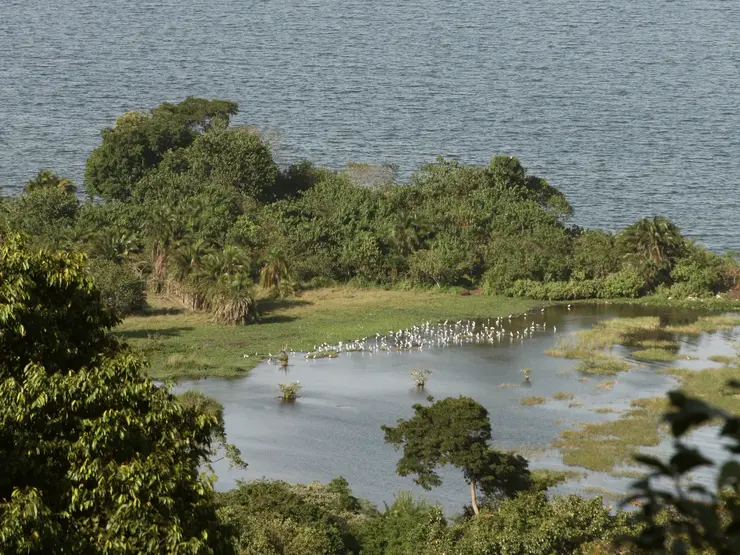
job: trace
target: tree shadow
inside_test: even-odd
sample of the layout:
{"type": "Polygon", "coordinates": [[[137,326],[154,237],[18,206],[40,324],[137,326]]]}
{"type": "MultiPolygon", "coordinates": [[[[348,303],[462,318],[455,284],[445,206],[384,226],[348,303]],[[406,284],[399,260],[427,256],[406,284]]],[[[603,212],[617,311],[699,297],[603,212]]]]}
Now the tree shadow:
{"type": "Polygon", "coordinates": [[[153,316],[162,316],[177,315],[181,314],[185,312],[185,308],[175,307],[147,307],[142,311],[136,314],[136,316],[148,317],[153,316]]]}
{"type": "Polygon", "coordinates": [[[260,311],[269,312],[276,310],[315,304],[313,302],[301,299],[293,298],[286,299],[276,298],[270,298],[257,301],[260,311]]]}
{"type": "Polygon", "coordinates": [[[257,324],[276,323],[281,323],[293,321],[299,319],[295,316],[281,315],[268,315],[266,316],[260,316],[257,321],[257,324]]]}
{"type": "Polygon", "coordinates": [[[180,336],[183,332],[195,330],[193,327],[168,327],[170,328],[141,329],[118,331],[114,332],[119,336],[129,339],[152,339],[172,337],[180,336]]]}

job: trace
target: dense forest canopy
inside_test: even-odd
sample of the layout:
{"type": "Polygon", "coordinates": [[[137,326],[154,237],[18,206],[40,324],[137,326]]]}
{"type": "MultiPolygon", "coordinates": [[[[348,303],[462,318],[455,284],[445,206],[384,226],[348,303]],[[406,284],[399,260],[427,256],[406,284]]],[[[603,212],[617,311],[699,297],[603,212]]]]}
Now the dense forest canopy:
{"type": "Polygon", "coordinates": [[[238,108],[233,102],[189,98],[177,104],[165,103],[148,113],[128,112],[102,132],[102,142],[87,160],[84,189],[90,199],[81,203],[71,182],[49,170],[42,170],[19,197],[5,199],[0,206],[0,227],[27,234],[34,245],[80,250],[91,255],[90,267],[109,303],[124,314],[142,307],[145,281],[154,290],[174,295],[193,308],[212,311],[223,322],[248,323],[257,315],[251,286],[258,282],[278,295],[290,294],[296,287],[341,282],[395,286],[454,286],[539,299],[636,297],[655,291],[667,297],[698,297],[719,295],[737,286],[738,262],[731,255],[719,256],[684,238],[676,225],[660,217],[642,219],[616,235],[600,230],[585,230],[568,224],[572,210],[563,194],[538,176],[529,174],[516,157],[495,155],[487,166],[469,166],[441,158],[420,168],[406,185],[395,183],[392,169],[374,172],[367,164],[350,164],[345,171],[330,171],[306,161],[279,169],[268,145],[253,128],[229,125],[238,108]]]}

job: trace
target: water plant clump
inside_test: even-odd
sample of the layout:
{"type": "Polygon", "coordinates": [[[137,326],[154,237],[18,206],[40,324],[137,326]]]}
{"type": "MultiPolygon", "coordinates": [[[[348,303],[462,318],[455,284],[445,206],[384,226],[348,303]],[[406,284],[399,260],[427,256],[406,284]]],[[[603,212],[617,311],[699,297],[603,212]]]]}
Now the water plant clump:
{"type": "Polygon", "coordinates": [[[278,359],[283,370],[287,370],[289,361],[289,357],[287,351],[287,347],[284,347],[280,352],[278,359]]]}
{"type": "Polygon", "coordinates": [[[566,392],[556,392],[552,397],[553,399],[558,400],[571,400],[576,396],[572,393],[566,392]]]}
{"type": "Polygon", "coordinates": [[[432,372],[430,370],[423,368],[415,368],[410,371],[411,378],[419,389],[424,389],[427,382],[432,372]]]}
{"type": "Polygon", "coordinates": [[[632,355],[635,359],[652,362],[672,362],[680,358],[677,353],[666,349],[658,348],[649,348],[647,349],[643,349],[632,352],[632,355]]]}
{"type": "Polygon", "coordinates": [[[595,353],[583,359],[575,366],[575,370],[579,371],[586,374],[605,375],[613,375],[630,369],[631,365],[615,356],[602,353],[595,353]]]}
{"type": "Polygon", "coordinates": [[[537,405],[545,403],[546,398],[539,396],[531,396],[529,397],[524,397],[519,400],[520,404],[525,405],[537,405]]]}
{"type": "Polygon", "coordinates": [[[522,368],[521,371],[524,377],[525,382],[529,382],[532,374],[532,369],[530,368],[522,368]]]}
{"type": "Polygon", "coordinates": [[[279,388],[281,392],[281,399],[284,401],[294,401],[297,397],[298,393],[301,388],[300,381],[283,384],[279,384],[279,388]]]}

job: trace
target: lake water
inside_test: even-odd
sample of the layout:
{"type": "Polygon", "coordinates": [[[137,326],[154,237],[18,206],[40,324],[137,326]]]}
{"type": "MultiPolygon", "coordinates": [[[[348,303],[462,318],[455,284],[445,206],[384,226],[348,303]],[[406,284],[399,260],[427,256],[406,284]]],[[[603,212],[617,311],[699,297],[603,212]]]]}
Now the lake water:
{"type": "Polygon", "coordinates": [[[740,158],[740,3],[730,0],[663,1],[523,0],[505,4],[481,0],[453,4],[447,1],[271,0],[107,0],[2,0],[0,12],[0,183],[14,193],[41,167],[51,167],[81,182],[86,157],[99,142],[99,130],[127,110],[152,108],[164,100],[177,101],[188,95],[233,99],[241,104],[239,123],[257,124],[279,133],[281,163],[306,158],[335,168],[351,161],[398,163],[404,180],[418,166],[440,155],[483,164],[495,153],[517,154],[528,168],[564,191],[576,209],[575,224],[615,229],[646,215],[663,214],[675,220],[686,232],[718,251],[739,247],[736,226],[740,158]]]}
{"type": "MultiPolygon", "coordinates": [[[[217,398],[224,406],[228,440],[238,446],[249,466],[246,472],[230,470],[224,460],[214,466],[219,478],[216,488],[224,490],[233,487],[237,479],[277,478],[292,482],[327,481],[340,475],[346,477],[356,495],[377,503],[390,502],[399,490],[411,490],[443,505],[450,512],[456,512],[468,498],[468,490],[460,473],[450,468],[442,472],[444,484],[428,493],[413,485],[412,478],[400,478],[394,472],[399,453],[385,443],[379,426],[412,416],[412,405],[431,394],[436,398],[463,395],[474,398],[489,410],[496,448],[516,449],[529,458],[533,468],[565,468],[557,451],[549,447],[560,431],[582,423],[618,418],[619,414],[594,413],[596,407],[627,411],[633,398],[660,396],[677,384],[674,378],[654,371],[664,365],[640,363],[629,358],[629,350],[615,346],[615,351],[635,363],[635,369],[613,376],[589,376],[589,381],[580,381],[581,373],[571,371],[577,361],[550,357],[543,353],[571,333],[609,317],[658,314],[653,308],[619,305],[548,309],[504,322],[507,332],[520,330],[537,322],[541,328],[525,340],[506,339],[492,343],[400,351],[344,353],[336,359],[307,360],[301,355],[292,356],[287,376],[278,366],[264,363],[239,380],[208,379],[181,384],[178,389],[195,388],[217,398]],[[303,387],[295,404],[280,402],[278,384],[298,380],[303,387]],[[408,374],[415,366],[433,370],[425,392],[418,392],[408,374]],[[580,408],[551,398],[555,392],[573,393],[580,408]],[[548,397],[543,405],[525,406],[518,401],[527,395],[548,397]],[[521,368],[532,368],[531,384],[523,383],[521,368]],[[599,387],[603,382],[616,380],[611,389],[599,387]]],[[[677,361],[670,365],[694,370],[714,366],[706,356],[733,353],[731,331],[681,338],[681,353],[698,359],[677,361]]],[[[583,492],[585,487],[598,487],[622,493],[632,480],[589,471],[586,475],[558,488],[557,492],[583,492]]],[[[705,432],[696,442],[715,456],[717,439],[705,432]]]]}

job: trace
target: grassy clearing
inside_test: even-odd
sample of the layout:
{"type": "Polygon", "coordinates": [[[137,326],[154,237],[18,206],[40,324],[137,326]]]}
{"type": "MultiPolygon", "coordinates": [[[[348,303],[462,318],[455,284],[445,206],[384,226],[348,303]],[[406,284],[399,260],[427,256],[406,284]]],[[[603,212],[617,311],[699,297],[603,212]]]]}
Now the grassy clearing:
{"type": "Polygon", "coordinates": [[[558,400],[571,400],[576,396],[572,393],[564,392],[556,392],[552,397],[553,399],[558,400]]]}
{"type": "Polygon", "coordinates": [[[519,400],[520,404],[525,405],[535,405],[542,404],[546,401],[544,397],[534,396],[529,397],[524,397],[519,400]]]}
{"type": "Polygon", "coordinates": [[[141,351],[150,360],[149,374],[156,379],[195,378],[206,376],[241,376],[270,354],[275,354],[285,345],[291,350],[306,352],[314,350],[316,345],[356,339],[412,326],[429,320],[494,317],[514,313],[522,313],[536,305],[534,301],[496,296],[463,296],[450,292],[421,290],[409,291],[389,291],[378,289],[356,289],[348,287],[334,287],[303,292],[299,297],[258,303],[262,317],[259,323],[245,326],[224,326],[212,323],[210,314],[188,311],[173,301],[154,297],[149,300],[150,306],[144,314],[128,318],[113,331],[141,351]],[[182,365],[175,356],[171,364],[166,363],[175,355],[181,357],[182,365]]]}
{"type": "Polygon", "coordinates": [[[645,349],[637,350],[631,353],[634,358],[642,361],[659,362],[672,362],[680,358],[679,355],[675,352],[660,348],[649,348],[645,349]]]}
{"type": "Polygon", "coordinates": [[[588,374],[605,375],[613,375],[631,368],[630,364],[615,356],[601,353],[595,353],[580,361],[575,367],[575,370],[588,374]]]}

